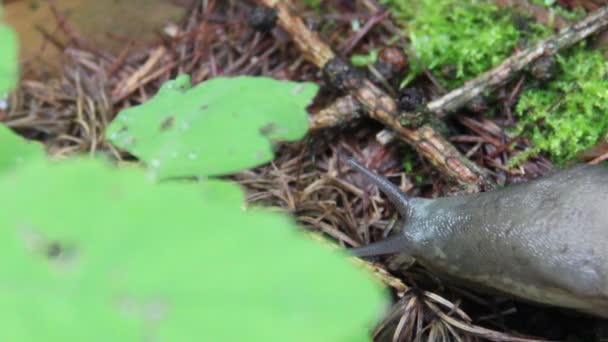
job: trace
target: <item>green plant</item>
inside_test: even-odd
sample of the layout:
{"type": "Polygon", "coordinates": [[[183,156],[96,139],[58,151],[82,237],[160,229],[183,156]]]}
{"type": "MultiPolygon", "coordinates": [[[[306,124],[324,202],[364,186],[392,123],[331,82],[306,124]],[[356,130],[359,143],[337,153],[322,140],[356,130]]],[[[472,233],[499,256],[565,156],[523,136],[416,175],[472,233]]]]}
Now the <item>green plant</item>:
{"type": "MultiPolygon", "coordinates": [[[[368,340],[366,327],[373,323],[385,300],[381,286],[347,260],[343,252],[330,250],[305,237],[288,217],[258,208],[243,209],[244,195],[237,186],[227,181],[208,179],[197,182],[176,181],[154,182],[145,170],[135,167],[116,168],[101,160],[78,158],[55,162],[33,157],[0,175],[0,193],[8,199],[0,212],[0,316],[5,326],[0,331],[1,341],[138,341],[143,340],[274,341],[363,341],[368,340]]],[[[137,140],[125,145],[144,158],[155,158],[200,146],[210,152],[199,157],[211,159],[215,163],[189,163],[179,158],[166,158],[166,170],[150,165],[152,171],[167,177],[218,174],[263,163],[265,159],[251,158],[250,152],[270,145],[266,139],[296,139],[307,119],[304,108],[316,92],[316,86],[258,78],[218,79],[188,91],[189,79],[181,77],[164,85],[158,96],[141,106],[121,113],[109,134],[116,141],[137,140]],[[231,155],[224,149],[238,139],[242,145],[250,143],[245,138],[253,140],[254,149],[239,150],[231,155]],[[199,134],[170,134],[173,125],[177,131],[186,119],[199,134]],[[268,92],[274,95],[272,105],[257,102],[256,95],[263,99],[268,92]],[[260,132],[271,121],[275,130],[260,132]],[[230,132],[213,132],[202,124],[230,132]],[[214,106],[224,110],[209,115],[214,106]],[[236,121],[233,112],[243,118],[236,121]]],[[[8,141],[10,150],[22,149],[23,142],[13,137],[3,138],[0,134],[0,142],[8,141]]]]}
{"type": "MultiPolygon", "coordinates": [[[[451,88],[459,86],[465,81],[472,78],[498,64],[511,53],[523,35],[515,26],[510,12],[499,9],[492,2],[457,0],[424,0],[413,2],[406,2],[398,0],[384,0],[383,2],[391,7],[394,17],[402,23],[411,40],[411,46],[421,61],[443,83],[451,88]],[[445,72],[445,68],[453,68],[455,72],[445,72]]],[[[422,72],[422,66],[415,58],[411,58],[411,72],[404,82],[406,84],[422,72]]]]}
{"type": "MultiPolygon", "coordinates": [[[[17,81],[18,73],[18,56],[17,39],[15,34],[11,29],[0,22],[0,96],[0,100],[4,95],[4,94],[13,88],[17,81]]],[[[0,17],[2,14],[2,10],[0,6],[0,17]]]]}
{"type": "Polygon", "coordinates": [[[351,62],[354,66],[361,67],[372,65],[376,62],[378,57],[378,53],[376,50],[372,50],[367,54],[356,54],[352,56],[351,57],[351,62]]]}
{"type": "Polygon", "coordinates": [[[333,252],[312,241],[303,238],[291,220],[283,216],[260,210],[242,211],[243,195],[236,185],[221,181],[209,181],[199,184],[175,183],[153,184],[137,169],[116,169],[100,161],[77,159],[51,164],[43,160],[30,163],[11,175],[0,180],[0,191],[11,201],[5,201],[0,216],[1,280],[0,305],[4,327],[0,332],[2,341],[139,341],[145,339],[172,341],[197,340],[220,341],[269,341],[365,340],[365,327],[381,309],[381,293],[378,285],[348,262],[340,252],[333,252]]]}
{"type": "Polygon", "coordinates": [[[0,175],[20,165],[22,165],[29,160],[44,157],[44,150],[42,146],[37,143],[29,142],[26,141],[12,132],[9,128],[3,125],[0,125],[0,175]]]}
{"type": "Polygon", "coordinates": [[[243,76],[234,78],[216,78],[191,88],[189,76],[183,75],[164,84],[156,96],[144,104],[121,111],[108,128],[106,136],[114,145],[128,151],[146,163],[154,173],[160,177],[219,175],[241,170],[268,162],[273,159],[272,142],[281,140],[288,141],[300,139],[307,133],[308,123],[305,108],[317,91],[318,86],[310,83],[282,82],[270,79],[243,76]]]}
{"type": "Polygon", "coordinates": [[[608,131],[608,117],[605,112],[608,107],[608,63],[600,51],[590,51],[585,49],[582,44],[568,52],[557,57],[561,70],[560,74],[557,79],[549,83],[543,88],[530,89],[522,95],[516,107],[516,112],[520,119],[518,130],[532,139],[535,148],[520,157],[517,161],[539,152],[544,152],[550,155],[559,164],[575,158],[577,152],[595,145],[608,131]]]}

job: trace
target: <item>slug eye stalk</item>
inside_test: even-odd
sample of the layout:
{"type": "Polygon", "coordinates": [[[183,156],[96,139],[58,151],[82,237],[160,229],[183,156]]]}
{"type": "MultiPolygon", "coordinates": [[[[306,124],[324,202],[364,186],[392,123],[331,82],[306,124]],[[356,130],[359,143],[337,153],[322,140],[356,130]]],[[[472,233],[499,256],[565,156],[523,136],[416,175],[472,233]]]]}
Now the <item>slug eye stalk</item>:
{"type": "Polygon", "coordinates": [[[396,235],[381,241],[367,245],[355,248],[352,248],[347,251],[353,256],[362,257],[377,256],[382,255],[398,253],[406,253],[409,245],[410,245],[409,240],[405,235],[396,235]]]}
{"type": "Polygon", "coordinates": [[[410,197],[404,193],[394,184],[387,179],[371,171],[360,164],[353,159],[348,159],[346,162],[352,167],[359,172],[369,181],[374,184],[384,193],[385,193],[389,200],[395,207],[404,221],[408,218],[410,211],[410,197]]]}
{"type": "MultiPolygon", "coordinates": [[[[348,159],[347,163],[361,174],[372,183],[376,185],[381,191],[385,193],[391,203],[394,205],[404,221],[409,217],[410,197],[404,193],[394,184],[385,178],[371,171],[352,159],[348,159]]],[[[401,234],[370,245],[354,248],[350,250],[351,254],[358,257],[373,256],[403,252],[408,243],[408,238],[401,234]]]]}

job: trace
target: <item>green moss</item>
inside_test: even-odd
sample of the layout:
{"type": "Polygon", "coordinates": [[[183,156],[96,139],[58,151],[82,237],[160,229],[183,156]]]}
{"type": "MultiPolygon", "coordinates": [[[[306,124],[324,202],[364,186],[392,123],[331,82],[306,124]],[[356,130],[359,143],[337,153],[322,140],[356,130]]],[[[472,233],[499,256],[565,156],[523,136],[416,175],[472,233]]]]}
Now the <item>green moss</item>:
{"type": "Polygon", "coordinates": [[[404,159],[403,165],[404,171],[407,173],[411,173],[414,169],[413,161],[410,159],[406,159],[405,161],[404,159]]]}
{"type": "Polygon", "coordinates": [[[582,44],[567,53],[557,57],[561,70],[560,74],[557,79],[549,83],[545,88],[530,89],[523,94],[516,107],[516,113],[520,119],[518,130],[531,138],[535,148],[518,159],[540,152],[545,152],[556,162],[560,164],[575,157],[577,152],[595,145],[608,129],[608,116],[606,112],[608,108],[608,63],[600,51],[587,51],[582,44]]]}
{"type": "Polygon", "coordinates": [[[378,57],[378,52],[375,50],[371,50],[373,51],[370,51],[366,54],[354,54],[351,58],[351,62],[354,66],[361,67],[372,65],[376,62],[378,57]]]}
{"type": "MultiPolygon", "coordinates": [[[[394,17],[404,26],[410,37],[412,47],[422,62],[447,88],[454,88],[462,85],[464,81],[474,77],[498,64],[512,53],[520,39],[528,35],[539,35],[544,31],[536,26],[531,27],[533,33],[517,30],[511,12],[496,7],[493,3],[482,1],[452,0],[423,0],[415,2],[398,0],[382,0],[391,7],[394,17]],[[442,70],[449,66],[455,71],[453,75],[447,75],[442,70]]],[[[412,57],[411,73],[403,83],[408,83],[422,71],[422,66],[412,57]]]]}

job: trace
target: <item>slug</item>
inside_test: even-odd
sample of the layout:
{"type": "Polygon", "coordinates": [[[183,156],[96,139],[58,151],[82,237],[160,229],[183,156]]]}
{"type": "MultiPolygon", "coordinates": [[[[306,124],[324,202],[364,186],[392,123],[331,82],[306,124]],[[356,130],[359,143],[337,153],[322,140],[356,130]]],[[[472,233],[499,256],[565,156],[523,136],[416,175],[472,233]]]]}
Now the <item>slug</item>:
{"type": "Polygon", "coordinates": [[[404,253],[437,274],[533,302],[573,309],[582,312],[608,318],[608,167],[583,165],[556,172],[548,176],[484,193],[431,199],[408,197],[394,184],[350,159],[348,163],[386,194],[401,216],[403,225],[399,233],[382,241],[350,250],[352,255],[360,257],[395,253],[404,253]]]}

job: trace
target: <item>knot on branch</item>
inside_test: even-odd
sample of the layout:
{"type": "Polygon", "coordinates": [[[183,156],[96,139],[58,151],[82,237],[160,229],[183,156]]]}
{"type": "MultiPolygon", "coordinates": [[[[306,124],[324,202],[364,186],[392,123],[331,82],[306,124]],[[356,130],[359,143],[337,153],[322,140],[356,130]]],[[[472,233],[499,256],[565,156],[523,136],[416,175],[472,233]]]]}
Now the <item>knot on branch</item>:
{"type": "Polygon", "coordinates": [[[555,78],[558,71],[558,65],[554,56],[552,55],[546,55],[539,58],[532,63],[530,67],[530,74],[536,79],[542,82],[547,82],[555,78]]]}
{"type": "Polygon", "coordinates": [[[351,91],[359,89],[363,86],[364,80],[362,73],[355,68],[351,64],[336,57],[328,61],[323,68],[323,75],[326,83],[333,88],[342,91],[351,91]]]}
{"type": "Polygon", "coordinates": [[[262,5],[258,5],[253,8],[249,14],[248,18],[248,25],[253,29],[260,32],[267,32],[273,29],[276,25],[278,20],[278,16],[277,12],[274,8],[270,8],[262,5]]]}

